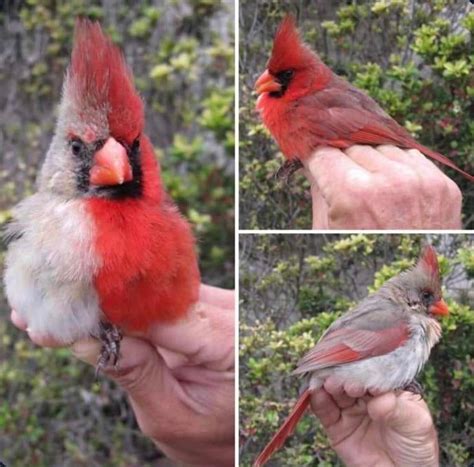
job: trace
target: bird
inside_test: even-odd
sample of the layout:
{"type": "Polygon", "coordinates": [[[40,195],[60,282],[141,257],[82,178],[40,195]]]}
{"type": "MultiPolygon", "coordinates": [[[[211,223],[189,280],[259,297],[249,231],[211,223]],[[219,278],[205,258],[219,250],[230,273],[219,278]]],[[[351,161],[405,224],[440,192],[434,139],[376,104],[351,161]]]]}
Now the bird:
{"type": "Polygon", "coordinates": [[[144,104],[133,83],[133,77],[121,51],[104,33],[99,23],[85,18],[78,18],[75,25],[72,55],[64,81],[54,134],[37,179],[37,191],[13,208],[12,217],[3,234],[8,243],[4,281],[9,304],[27,324],[30,332],[49,337],[64,345],[92,336],[102,340],[102,348],[97,364],[98,371],[111,362],[116,366],[120,355],[120,342],[123,333],[142,333],[155,324],[174,322],[185,317],[198,299],[200,279],[195,240],[191,228],[165,190],[152,144],[144,131],[144,104]]]}
{"type": "Polygon", "coordinates": [[[275,35],[271,55],[265,70],[255,82],[255,90],[258,95],[256,108],[264,124],[276,141],[287,160],[276,174],[286,179],[303,166],[302,161],[306,160],[321,145],[345,149],[357,144],[375,145],[390,144],[405,149],[417,149],[425,155],[459,172],[472,182],[474,177],[460,168],[448,158],[416,141],[405,128],[400,125],[392,118],[367,94],[333,72],[308,45],[303,42],[296,27],[293,15],[287,15],[280,24],[275,35]]]}
{"type": "Polygon", "coordinates": [[[401,273],[385,282],[378,291],[370,295],[331,324],[314,347],[301,358],[292,374],[297,375],[306,375],[308,379],[306,386],[290,413],[277,432],[256,459],[254,467],[263,466],[274,453],[283,446],[310,404],[311,394],[321,388],[328,377],[335,376],[344,384],[355,384],[367,391],[385,392],[402,389],[419,394],[422,388],[415,378],[428,359],[431,349],[441,338],[441,326],[436,318],[449,315],[449,308],[442,296],[440,272],[437,255],[433,246],[426,245],[414,267],[401,273]]]}

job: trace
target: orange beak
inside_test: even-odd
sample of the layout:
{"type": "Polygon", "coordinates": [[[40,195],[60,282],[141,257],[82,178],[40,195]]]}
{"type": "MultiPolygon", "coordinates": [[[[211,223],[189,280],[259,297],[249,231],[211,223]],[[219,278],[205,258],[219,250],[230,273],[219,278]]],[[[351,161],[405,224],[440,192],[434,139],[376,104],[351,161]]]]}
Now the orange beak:
{"type": "Polygon", "coordinates": [[[282,87],[280,83],[270,74],[268,70],[265,70],[260,76],[255,83],[255,92],[259,95],[265,92],[280,92],[282,87]]]}
{"type": "Polygon", "coordinates": [[[120,185],[127,181],[131,181],[133,177],[132,170],[126,151],[123,145],[116,141],[113,137],[109,137],[103,147],[95,153],[92,167],[90,171],[90,184],[97,186],[107,186],[120,185]]]}
{"type": "Polygon", "coordinates": [[[448,306],[444,300],[442,298],[438,301],[429,308],[429,312],[434,315],[446,316],[449,315],[449,311],[448,306]]]}

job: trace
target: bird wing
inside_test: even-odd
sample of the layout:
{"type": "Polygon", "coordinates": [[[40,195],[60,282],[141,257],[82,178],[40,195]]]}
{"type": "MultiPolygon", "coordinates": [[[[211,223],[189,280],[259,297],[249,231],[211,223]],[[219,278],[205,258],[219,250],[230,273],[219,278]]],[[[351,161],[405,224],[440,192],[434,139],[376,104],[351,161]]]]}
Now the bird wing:
{"type": "Polygon", "coordinates": [[[331,140],[344,140],[350,144],[358,143],[363,144],[396,144],[401,145],[402,141],[407,142],[412,139],[409,133],[379,107],[376,103],[363,93],[354,89],[344,92],[339,89],[330,88],[302,98],[293,110],[300,118],[291,118],[294,125],[304,126],[308,132],[325,138],[330,145],[331,140]]]}
{"type": "Polygon", "coordinates": [[[326,332],[315,346],[299,361],[295,374],[299,374],[324,368],[386,354],[391,352],[404,344],[410,335],[409,324],[404,314],[398,308],[392,313],[385,305],[389,305],[384,301],[381,305],[370,297],[355,309],[336,321],[326,332]]]}
{"type": "Polygon", "coordinates": [[[391,144],[404,149],[416,149],[431,158],[457,171],[473,182],[474,177],[461,169],[451,160],[439,153],[430,149],[416,141],[405,128],[400,125],[380,108],[377,103],[364,93],[351,86],[347,88],[327,88],[322,91],[306,96],[296,103],[292,110],[294,114],[290,120],[292,128],[290,133],[303,139],[308,134],[312,135],[312,141],[307,146],[310,151],[323,144],[344,149],[355,144],[365,144],[372,145],[391,144]]]}

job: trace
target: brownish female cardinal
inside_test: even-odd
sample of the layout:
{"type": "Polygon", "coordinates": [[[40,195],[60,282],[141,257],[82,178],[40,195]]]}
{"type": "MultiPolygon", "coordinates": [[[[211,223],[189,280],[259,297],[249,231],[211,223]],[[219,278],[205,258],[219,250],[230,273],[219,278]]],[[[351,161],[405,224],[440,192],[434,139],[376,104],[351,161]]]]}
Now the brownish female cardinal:
{"type": "Polygon", "coordinates": [[[7,238],[11,240],[6,258],[5,284],[8,300],[33,333],[47,336],[65,344],[90,336],[101,337],[104,346],[97,368],[103,367],[110,359],[117,363],[121,330],[128,332],[144,331],[154,323],[171,322],[181,318],[197,300],[200,278],[195,251],[195,244],[190,228],[164,190],[152,145],[144,132],[143,104],[133,85],[132,77],[121,53],[103,33],[99,24],[80,18],[76,24],[72,56],[65,80],[56,129],[38,179],[38,191],[14,208],[12,221],[7,228],[7,238]]]}
{"type": "Polygon", "coordinates": [[[407,131],[381,109],[379,105],[366,94],[333,73],[301,39],[295,26],[293,17],[287,16],[280,25],[275,36],[271,56],[264,72],[255,83],[255,88],[258,95],[257,108],[265,125],[279,144],[281,150],[287,159],[285,166],[290,174],[302,166],[301,161],[307,159],[320,144],[344,149],[356,144],[380,145],[390,144],[407,149],[417,149],[427,156],[458,171],[472,182],[474,177],[459,168],[449,159],[415,141],[407,131]]]}
{"type": "Polygon", "coordinates": [[[309,405],[312,392],[321,388],[329,376],[335,376],[344,384],[356,384],[368,391],[386,392],[397,389],[405,389],[414,392],[420,391],[415,378],[428,358],[432,347],[440,340],[441,328],[435,317],[448,314],[448,308],[441,295],[441,283],[437,256],[433,247],[426,246],[414,268],[404,272],[386,282],[377,292],[367,297],[354,308],[338,319],[328,328],[319,341],[299,362],[294,374],[309,374],[309,382],[288,417],[254,463],[254,467],[262,466],[284,443],[291,434],[309,405]]]}

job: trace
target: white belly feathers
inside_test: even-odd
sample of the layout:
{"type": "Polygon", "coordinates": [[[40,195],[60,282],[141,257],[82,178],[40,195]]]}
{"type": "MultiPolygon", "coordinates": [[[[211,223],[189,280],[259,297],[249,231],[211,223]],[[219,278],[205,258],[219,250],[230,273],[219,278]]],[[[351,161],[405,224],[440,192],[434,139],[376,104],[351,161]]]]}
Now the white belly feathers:
{"type": "Polygon", "coordinates": [[[101,264],[94,250],[94,224],[82,201],[78,200],[65,201],[55,197],[38,193],[20,203],[14,210],[14,219],[7,232],[15,238],[10,245],[6,257],[5,283],[7,296],[10,304],[27,323],[32,332],[50,336],[63,343],[70,343],[78,339],[97,333],[101,314],[97,295],[92,282],[95,273],[101,264]]]}

